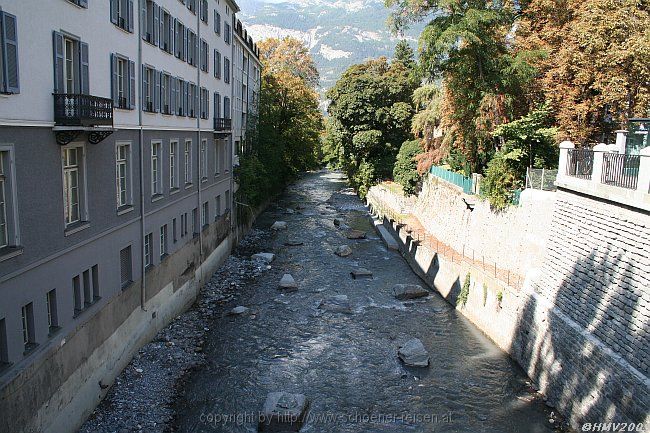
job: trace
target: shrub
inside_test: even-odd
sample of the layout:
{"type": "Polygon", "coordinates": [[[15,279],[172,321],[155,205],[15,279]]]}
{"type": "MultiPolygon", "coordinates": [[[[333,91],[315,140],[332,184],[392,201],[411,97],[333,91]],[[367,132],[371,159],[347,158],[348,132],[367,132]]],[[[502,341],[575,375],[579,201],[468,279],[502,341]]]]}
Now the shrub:
{"type": "Polygon", "coordinates": [[[400,184],[407,195],[415,194],[417,190],[417,184],[420,180],[420,176],[417,171],[417,164],[416,157],[423,152],[423,151],[418,140],[404,142],[399,150],[393,171],[393,175],[394,181],[400,184]]]}
{"type": "Polygon", "coordinates": [[[471,277],[470,273],[467,273],[465,279],[464,283],[458,296],[456,304],[458,306],[465,306],[467,302],[469,294],[471,281],[471,277]]]}
{"type": "Polygon", "coordinates": [[[498,210],[502,210],[512,203],[513,195],[513,191],[521,186],[516,170],[514,168],[515,163],[519,161],[522,156],[522,152],[518,149],[507,153],[497,152],[488,165],[480,190],[481,195],[489,201],[493,209],[498,210]]]}

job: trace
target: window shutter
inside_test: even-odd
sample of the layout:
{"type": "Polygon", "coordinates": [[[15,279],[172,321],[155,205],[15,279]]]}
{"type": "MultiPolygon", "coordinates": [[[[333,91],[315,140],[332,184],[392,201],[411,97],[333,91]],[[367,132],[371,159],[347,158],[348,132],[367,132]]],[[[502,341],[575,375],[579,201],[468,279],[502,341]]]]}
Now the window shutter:
{"type": "Polygon", "coordinates": [[[183,93],[182,97],[183,101],[183,112],[186,117],[188,114],[188,107],[189,109],[188,102],[188,82],[183,82],[183,93]]]}
{"type": "Polygon", "coordinates": [[[15,16],[4,12],[0,16],[0,27],[2,28],[3,44],[3,60],[5,83],[0,83],[3,91],[7,93],[19,93],[19,66],[18,57],[17,34],[17,22],[15,16]]]}
{"type": "Polygon", "coordinates": [[[153,72],[155,85],[154,86],[154,112],[161,112],[161,72],[154,70],[153,72]]]}
{"type": "Polygon", "coordinates": [[[136,103],[136,80],[135,75],[136,71],[135,62],[133,61],[129,61],[129,104],[131,109],[135,109],[136,103]]]}
{"type": "Polygon", "coordinates": [[[173,32],[173,37],[174,41],[173,43],[174,49],[173,51],[176,56],[178,48],[180,48],[179,36],[178,27],[178,20],[174,18],[173,21],[173,27],[174,25],[173,32]]]}
{"type": "Polygon", "coordinates": [[[164,43],[166,32],[166,30],[164,26],[164,11],[162,7],[158,7],[159,15],[159,42],[158,46],[163,49],[164,49],[164,43]]]}
{"type": "Polygon", "coordinates": [[[120,0],[110,0],[110,6],[111,22],[116,25],[118,25],[118,7],[117,2],[120,0]]]}
{"type": "Polygon", "coordinates": [[[158,5],[155,3],[153,3],[153,24],[152,35],[153,39],[151,42],[158,47],[160,38],[159,37],[159,22],[160,24],[159,15],[160,9],[158,5]]]}
{"type": "Polygon", "coordinates": [[[146,98],[146,90],[148,86],[148,80],[146,68],[143,64],[142,66],[141,73],[142,74],[141,81],[142,79],[141,99],[142,109],[146,111],[147,110],[148,110],[146,98]]]}
{"type": "Polygon", "coordinates": [[[169,100],[171,114],[177,114],[176,101],[177,96],[176,87],[176,78],[174,77],[170,77],[170,82],[169,80],[170,88],[170,102],[169,100]]]}
{"type": "Polygon", "coordinates": [[[221,104],[220,95],[217,91],[214,94],[214,99],[213,103],[214,107],[213,106],[214,112],[214,118],[220,118],[220,102],[221,104]]]}
{"type": "Polygon", "coordinates": [[[194,41],[194,65],[196,65],[199,58],[199,40],[198,36],[195,36],[194,41]]]}
{"type": "Polygon", "coordinates": [[[134,32],[134,1],[132,0],[128,0],[128,4],[127,13],[128,14],[127,19],[128,23],[127,28],[128,26],[128,31],[132,33],[134,32]]]}
{"type": "Polygon", "coordinates": [[[115,54],[111,54],[110,60],[111,64],[111,89],[113,102],[115,107],[119,107],[119,92],[117,87],[118,83],[117,58],[115,54]]]}
{"type": "Polygon", "coordinates": [[[210,103],[209,92],[207,89],[204,89],[205,97],[205,118],[208,119],[209,117],[210,110],[209,107],[210,103]]]}
{"type": "Polygon", "coordinates": [[[89,48],[88,44],[83,42],[79,42],[79,48],[80,70],[80,94],[90,95],[89,88],[89,48]]]}
{"type": "Polygon", "coordinates": [[[183,60],[189,59],[188,53],[189,55],[188,49],[189,45],[188,40],[189,42],[189,36],[190,32],[188,28],[185,28],[184,39],[184,49],[183,60]]]}
{"type": "Polygon", "coordinates": [[[169,38],[169,45],[168,49],[170,53],[174,53],[175,47],[175,19],[172,19],[170,15],[169,23],[169,27],[165,30],[168,32],[169,38]]]}
{"type": "Polygon", "coordinates": [[[63,47],[64,43],[62,34],[54,31],[53,36],[54,67],[54,93],[63,93],[64,89],[64,75],[63,71],[64,65],[64,58],[63,47]]]}
{"type": "Polygon", "coordinates": [[[142,0],[141,3],[140,25],[140,31],[142,39],[147,39],[147,12],[146,1],[142,0]]]}

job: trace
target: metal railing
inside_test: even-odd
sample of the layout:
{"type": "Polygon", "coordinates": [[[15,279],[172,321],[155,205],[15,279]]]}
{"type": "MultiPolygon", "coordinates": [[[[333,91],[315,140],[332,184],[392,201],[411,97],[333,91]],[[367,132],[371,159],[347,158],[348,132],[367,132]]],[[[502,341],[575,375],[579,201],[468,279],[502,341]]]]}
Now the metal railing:
{"type": "Polygon", "coordinates": [[[214,130],[217,131],[230,131],[232,128],[232,123],[231,119],[227,118],[214,118],[214,130]]]}
{"type": "Polygon", "coordinates": [[[554,191],[557,189],[555,183],[558,173],[558,169],[540,169],[528,168],[526,178],[526,189],[535,189],[545,191],[554,191]]]}
{"type": "Polygon", "coordinates": [[[604,153],[603,160],[601,183],[628,189],[637,189],[640,164],[641,159],[640,155],[630,155],[626,154],[604,153]]]}
{"type": "Polygon", "coordinates": [[[430,170],[431,174],[460,187],[461,187],[466,194],[473,194],[473,184],[472,179],[462,175],[463,174],[456,173],[437,166],[432,166],[430,170]]]}
{"type": "Polygon", "coordinates": [[[584,179],[591,179],[593,170],[594,154],[593,150],[573,149],[569,149],[568,154],[566,172],[568,176],[584,179]]]}
{"type": "Polygon", "coordinates": [[[65,126],[80,126],[113,125],[113,102],[111,99],[82,94],[54,94],[54,119],[56,125],[65,126]]]}

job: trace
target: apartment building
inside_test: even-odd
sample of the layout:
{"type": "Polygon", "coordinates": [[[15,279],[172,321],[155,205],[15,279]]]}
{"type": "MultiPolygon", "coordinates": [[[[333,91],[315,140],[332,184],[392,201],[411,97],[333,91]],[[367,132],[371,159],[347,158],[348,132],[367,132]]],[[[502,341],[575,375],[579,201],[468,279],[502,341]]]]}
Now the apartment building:
{"type": "Polygon", "coordinates": [[[260,85],[261,87],[261,71],[262,67],[259,58],[259,50],[252,38],[243,26],[240,20],[235,19],[234,23],[233,70],[234,74],[233,87],[234,110],[233,117],[233,139],[236,156],[242,153],[251,145],[247,135],[247,131],[255,130],[257,117],[260,85]]]}
{"type": "MultiPolygon", "coordinates": [[[[232,66],[241,37],[233,31],[239,6],[232,0],[0,0],[0,414],[0,432],[40,431],[72,432],[106,392],[98,383],[110,383],[138,347],[194,300],[201,284],[229,253],[233,237],[233,115],[238,129],[255,106],[238,105],[243,87],[233,88],[233,77],[243,77],[232,66]]],[[[259,93],[259,81],[246,80],[246,100],[259,93]]],[[[247,54],[257,56],[251,39],[245,43],[247,54]]]]}

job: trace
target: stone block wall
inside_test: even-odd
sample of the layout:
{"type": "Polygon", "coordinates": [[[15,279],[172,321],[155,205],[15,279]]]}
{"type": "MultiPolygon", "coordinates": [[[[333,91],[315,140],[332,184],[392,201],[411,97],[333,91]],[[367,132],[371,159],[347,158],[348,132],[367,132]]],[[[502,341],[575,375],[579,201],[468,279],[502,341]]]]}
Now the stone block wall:
{"type": "Polygon", "coordinates": [[[548,229],[552,218],[555,201],[555,193],[546,191],[528,190],[523,192],[519,206],[513,206],[501,212],[493,212],[488,203],[475,196],[464,194],[461,189],[434,176],[428,176],[416,201],[413,212],[428,232],[457,251],[469,254],[473,251],[476,259],[484,257],[486,262],[497,263],[499,268],[509,270],[524,277],[529,270],[540,266],[545,251],[548,229]],[[474,206],[473,211],[469,210],[463,199],[474,206]]]}

